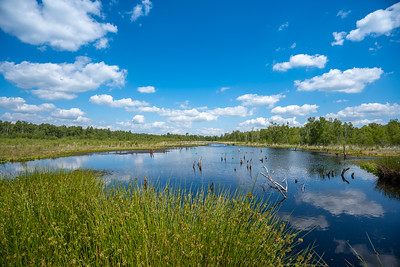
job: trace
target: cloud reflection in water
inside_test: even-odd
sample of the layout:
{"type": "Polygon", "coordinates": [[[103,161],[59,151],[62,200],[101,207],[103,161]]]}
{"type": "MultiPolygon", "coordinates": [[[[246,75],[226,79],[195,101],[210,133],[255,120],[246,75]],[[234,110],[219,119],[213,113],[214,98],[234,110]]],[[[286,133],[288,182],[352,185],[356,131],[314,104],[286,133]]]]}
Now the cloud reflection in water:
{"type": "Polygon", "coordinates": [[[325,216],[320,215],[315,217],[311,216],[294,216],[288,213],[282,212],[277,215],[284,220],[290,222],[291,226],[298,230],[307,231],[314,229],[318,231],[324,231],[328,230],[329,226],[329,224],[325,216]]]}
{"type": "Polygon", "coordinates": [[[383,217],[384,213],[382,206],[374,201],[367,200],[365,193],[357,190],[344,190],[346,191],[331,192],[315,193],[307,192],[301,197],[301,201],[312,205],[319,208],[322,208],[328,211],[332,214],[336,216],[341,214],[345,214],[354,216],[377,217],[383,217]]]}

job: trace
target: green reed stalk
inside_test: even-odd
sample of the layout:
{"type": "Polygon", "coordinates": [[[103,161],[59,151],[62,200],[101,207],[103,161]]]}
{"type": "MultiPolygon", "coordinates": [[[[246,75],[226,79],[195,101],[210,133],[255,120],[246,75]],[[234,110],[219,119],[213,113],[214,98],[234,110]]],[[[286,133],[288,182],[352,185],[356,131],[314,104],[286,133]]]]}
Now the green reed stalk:
{"type": "Polygon", "coordinates": [[[179,189],[175,190],[169,188],[159,189],[148,185],[146,191],[139,183],[133,182],[128,187],[116,186],[107,190],[95,171],[38,171],[13,179],[0,179],[0,266],[53,265],[97,265],[114,266],[124,265],[147,266],[171,265],[176,266],[222,266],[230,265],[253,266],[299,266],[322,265],[323,261],[313,251],[311,247],[299,250],[299,244],[303,241],[297,232],[278,220],[276,211],[267,204],[258,202],[249,194],[230,194],[226,192],[192,192],[179,189]]]}

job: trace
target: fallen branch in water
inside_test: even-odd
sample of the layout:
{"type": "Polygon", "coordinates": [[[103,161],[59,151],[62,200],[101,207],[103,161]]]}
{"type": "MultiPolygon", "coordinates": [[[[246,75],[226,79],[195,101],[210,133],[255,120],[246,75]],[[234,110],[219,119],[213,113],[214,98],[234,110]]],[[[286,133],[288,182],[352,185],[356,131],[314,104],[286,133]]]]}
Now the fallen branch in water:
{"type": "Polygon", "coordinates": [[[259,173],[262,175],[274,184],[279,191],[283,196],[286,200],[287,197],[285,193],[284,192],[288,193],[287,192],[288,185],[287,184],[287,179],[285,178],[286,187],[284,187],[280,184],[271,178],[268,169],[264,166],[262,167],[267,171],[267,175],[261,172],[259,173]]]}

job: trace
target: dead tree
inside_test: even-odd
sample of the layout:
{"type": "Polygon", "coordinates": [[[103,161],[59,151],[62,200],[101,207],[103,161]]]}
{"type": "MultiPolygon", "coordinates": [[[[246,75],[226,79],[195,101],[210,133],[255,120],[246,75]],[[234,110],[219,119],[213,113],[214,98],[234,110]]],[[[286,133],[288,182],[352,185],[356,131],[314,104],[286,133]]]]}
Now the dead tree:
{"type": "Polygon", "coordinates": [[[287,180],[285,177],[284,181],[286,185],[285,187],[284,187],[280,184],[271,178],[268,169],[264,166],[262,167],[266,170],[266,174],[265,174],[261,172],[259,173],[269,180],[282,195],[284,198],[285,200],[287,197],[287,193],[288,187],[287,180]]]}

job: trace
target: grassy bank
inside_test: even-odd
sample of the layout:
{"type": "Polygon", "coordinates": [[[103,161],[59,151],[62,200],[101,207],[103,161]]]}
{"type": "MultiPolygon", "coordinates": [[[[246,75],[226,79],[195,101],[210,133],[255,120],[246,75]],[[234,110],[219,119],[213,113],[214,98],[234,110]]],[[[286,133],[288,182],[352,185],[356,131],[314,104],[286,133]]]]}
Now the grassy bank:
{"type": "Polygon", "coordinates": [[[268,210],[268,206],[257,204],[251,196],[204,193],[193,194],[166,188],[160,191],[134,183],[127,187],[120,187],[105,190],[96,173],[89,171],[80,171],[68,172],[38,172],[11,180],[0,179],[0,266],[54,265],[58,266],[73,265],[97,265],[116,266],[122,265],[145,266],[209,266],[233,265],[254,266],[281,266],[286,265],[303,266],[320,263],[311,249],[295,250],[302,241],[298,234],[279,221],[274,210],[268,210]]]}
{"type": "Polygon", "coordinates": [[[363,169],[367,170],[369,172],[373,173],[379,177],[379,178],[392,183],[396,183],[400,184],[400,157],[398,156],[396,157],[385,157],[369,161],[363,162],[359,162],[359,166],[363,169]]]}
{"type": "Polygon", "coordinates": [[[171,141],[157,142],[148,141],[144,142],[132,141],[107,140],[85,139],[73,139],[65,138],[50,140],[52,139],[46,139],[42,140],[38,139],[18,138],[12,139],[0,139],[0,163],[13,162],[19,162],[47,158],[54,158],[67,156],[78,155],[83,153],[107,151],[124,150],[160,149],[164,149],[169,147],[184,146],[194,146],[206,144],[205,142],[183,142],[171,141]]]}
{"type": "MultiPolygon", "coordinates": [[[[289,148],[299,150],[307,150],[326,153],[339,156],[343,156],[343,146],[340,147],[336,146],[320,146],[302,145],[280,144],[269,144],[254,142],[219,142],[230,145],[242,146],[259,147],[282,148],[289,148]]],[[[384,156],[394,156],[400,154],[400,147],[396,146],[381,147],[379,146],[362,147],[355,145],[346,145],[346,156],[378,156],[376,157],[384,156]]]]}

